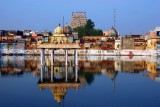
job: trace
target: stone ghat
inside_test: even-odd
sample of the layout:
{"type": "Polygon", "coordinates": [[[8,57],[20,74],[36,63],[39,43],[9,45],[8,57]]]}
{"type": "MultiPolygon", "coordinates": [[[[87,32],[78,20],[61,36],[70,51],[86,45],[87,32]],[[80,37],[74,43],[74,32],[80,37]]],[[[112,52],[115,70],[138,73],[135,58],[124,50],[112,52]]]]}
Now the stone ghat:
{"type": "MultiPolygon", "coordinates": [[[[160,52],[157,50],[91,50],[83,49],[85,50],[80,49],[76,50],[78,51],[78,55],[95,55],[100,56],[98,55],[107,56],[159,56],[160,54],[160,52]]],[[[25,55],[40,55],[40,49],[28,50],[12,50],[4,49],[0,51],[0,54],[3,55],[13,55],[11,54],[15,55],[16,53],[16,55],[20,54],[25,55]]],[[[66,52],[62,49],[58,49],[56,50],[55,51],[55,55],[64,55],[65,53],[66,52]]],[[[51,54],[51,50],[49,49],[45,49],[45,53],[46,55],[50,55],[51,54]]],[[[74,53],[74,49],[69,49],[68,52],[69,55],[73,55],[74,53]]]]}

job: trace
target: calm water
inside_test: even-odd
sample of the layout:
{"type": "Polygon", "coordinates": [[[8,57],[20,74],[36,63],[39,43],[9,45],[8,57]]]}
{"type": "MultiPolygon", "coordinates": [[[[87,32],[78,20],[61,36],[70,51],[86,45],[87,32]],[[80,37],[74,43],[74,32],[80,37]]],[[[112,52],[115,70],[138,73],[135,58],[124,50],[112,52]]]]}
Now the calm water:
{"type": "Polygon", "coordinates": [[[118,107],[116,106],[125,107],[160,107],[160,59],[152,57],[111,57],[89,56],[90,57],[83,56],[79,57],[79,67],[74,66],[73,57],[69,57],[68,65],[66,68],[64,65],[64,56],[55,57],[54,67],[50,65],[50,57],[46,56],[46,66],[41,66],[39,56],[1,56],[0,59],[0,107],[118,107]]]}

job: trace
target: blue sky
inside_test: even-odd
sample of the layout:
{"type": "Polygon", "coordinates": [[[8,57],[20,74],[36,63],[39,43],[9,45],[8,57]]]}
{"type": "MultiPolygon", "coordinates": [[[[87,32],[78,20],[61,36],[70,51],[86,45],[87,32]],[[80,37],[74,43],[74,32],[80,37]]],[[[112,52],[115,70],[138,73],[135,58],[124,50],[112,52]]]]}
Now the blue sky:
{"type": "Polygon", "coordinates": [[[0,0],[0,29],[9,30],[18,30],[29,29],[39,31],[47,30],[53,32],[53,29],[58,26],[59,23],[63,23],[62,22],[63,15],[65,18],[65,23],[66,23],[70,24],[72,12],[80,11],[85,12],[87,13],[87,17],[88,19],[92,19],[93,22],[95,22],[95,27],[99,29],[106,30],[110,29],[113,25],[113,17],[114,9],[116,9],[116,27],[118,31],[121,35],[133,33],[131,34],[144,34],[153,29],[157,26],[160,26],[160,0],[0,0]]]}

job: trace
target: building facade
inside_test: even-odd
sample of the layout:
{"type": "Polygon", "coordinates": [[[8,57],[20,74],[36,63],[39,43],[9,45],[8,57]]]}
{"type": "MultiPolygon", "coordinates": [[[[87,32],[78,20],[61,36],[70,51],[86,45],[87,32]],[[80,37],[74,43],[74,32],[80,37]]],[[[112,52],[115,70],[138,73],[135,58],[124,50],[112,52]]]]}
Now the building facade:
{"type": "Polygon", "coordinates": [[[146,33],[145,37],[147,41],[147,44],[146,49],[149,50],[155,50],[160,49],[160,27],[156,27],[156,29],[152,31],[150,31],[147,35],[146,33]]]}
{"type": "Polygon", "coordinates": [[[146,48],[146,42],[145,37],[144,39],[142,35],[130,35],[122,37],[121,43],[122,41],[121,45],[122,43],[122,49],[125,50],[145,50],[146,48]]]}
{"type": "Polygon", "coordinates": [[[86,13],[84,12],[73,12],[72,15],[72,17],[71,21],[70,26],[72,29],[76,28],[80,26],[85,26],[87,22],[86,13]]]}

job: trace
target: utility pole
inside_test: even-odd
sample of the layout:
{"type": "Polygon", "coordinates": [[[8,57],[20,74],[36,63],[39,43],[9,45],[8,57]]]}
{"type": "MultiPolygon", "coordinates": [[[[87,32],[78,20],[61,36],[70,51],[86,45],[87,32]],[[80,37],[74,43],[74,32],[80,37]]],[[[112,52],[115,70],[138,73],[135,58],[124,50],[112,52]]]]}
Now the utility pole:
{"type": "Polygon", "coordinates": [[[63,35],[64,33],[64,15],[63,17],[63,35]]]}
{"type": "Polygon", "coordinates": [[[114,9],[114,26],[112,27],[116,28],[116,9],[114,9]]]}

